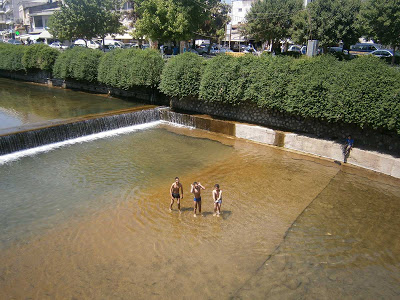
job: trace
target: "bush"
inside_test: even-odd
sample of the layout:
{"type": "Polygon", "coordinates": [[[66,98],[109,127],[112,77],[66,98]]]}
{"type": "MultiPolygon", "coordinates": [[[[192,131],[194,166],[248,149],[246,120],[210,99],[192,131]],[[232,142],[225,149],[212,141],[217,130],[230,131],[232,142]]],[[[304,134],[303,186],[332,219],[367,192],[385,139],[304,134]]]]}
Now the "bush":
{"type": "Polygon", "coordinates": [[[181,99],[185,97],[192,96],[197,97],[199,93],[201,78],[205,64],[204,58],[189,52],[171,58],[164,67],[161,77],[160,90],[165,94],[169,96],[177,97],[181,99]]]}
{"type": "Polygon", "coordinates": [[[136,86],[155,87],[159,86],[161,73],[164,65],[164,61],[158,51],[149,49],[145,50],[135,49],[116,49],[106,54],[101,60],[98,68],[99,76],[99,81],[107,85],[127,90],[136,86]]]}
{"type": "MultiPolygon", "coordinates": [[[[264,55],[260,57],[246,56],[236,58],[222,55],[208,61],[201,78],[199,98],[208,101],[217,101],[234,105],[241,102],[253,103],[266,109],[276,110],[305,118],[319,119],[328,122],[338,122],[357,125],[361,128],[366,127],[394,131],[400,134],[400,73],[398,69],[388,66],[385,61],[374,57],[360,57],[350,61],[340,61],[331,55],[325,55],[312,58],[305,58],[295,59],[291,57],[264,55]]],[[[186,82],[174,80],[173,88],[169,95],[176,91],[187,90],[186,82]]],[[[167,79],[167,73],[163,73],[163,81],[167,79]]]]}
{"type": "Polygon", "coordinates": [[[57,59],[54,65],[53,72],[54,77],[58,78],[67,79],[72,79],[80,81],[84,81],[93,82],[97,80],[97,76],[99,63],[102,56],[103,56],[103,52],[97,50],[81,47],[74,47],[73,49],[69,49],[60,54],[57,59]]]}
{"type": "Polygon", "coordinates": [[[43,44],[36,44],[28,47],[27,48],[22,59],[23,64],[25,69],[38,69],[47,71],[51,71],[57,58],[59,54],[59,51],[48,46],[43,44]]]}
{"type": "Polygon", "coordinates": [[[257,57],[250,55],[241,56],[236,58],[230,55],[220,55],[209,60],[204,70],[200,85],[200,91],[199,95],[201,99],[212,102],[217,101],[225,103],[237,104],[244,100],[244,93],[248,86],[252,77],[253,68],[257,63],[257,57]]]}
{"type": "Polygon", "coordinates": [[[24,70],[24,65],[23,67],[22,59],[27,48],[28,47],[26,47],[22,45],[15,45],[3,43],[0,43],[0,69],[10,71],[17,71],[24,70]]]}

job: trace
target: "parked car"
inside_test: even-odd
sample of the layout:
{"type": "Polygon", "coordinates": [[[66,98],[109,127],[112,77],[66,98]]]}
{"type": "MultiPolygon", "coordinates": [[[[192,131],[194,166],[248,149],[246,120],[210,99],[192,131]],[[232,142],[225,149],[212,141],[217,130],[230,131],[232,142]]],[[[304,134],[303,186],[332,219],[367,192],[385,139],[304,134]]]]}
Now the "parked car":
{"type": "Polygon", "coordinates": [[[297,45],[291,45],[290,47],[289,45],[288,52],[292,52],[303,53],[301,52],[302,46],[298,45],[297,45]]]}
{"type": "Polygon", "coordinates": [[[54,42],[48,46],[51,46],[49,47],[60,49],[66,49],[69,47],[65,45],[64,45],[60,42],[54,42]]]}
{"type": "Polygon", "coordinates": [[[220,53],[220,50],[218,46],[217,45],[213,45],[210,47],[209,54],[211,55],[215,55],[220,53]]]}
{"type": "MultiPolygon", "coordinates": [[[[378,57],[392,57],[393,55],[393,50],[385,49],[381,49],[373,51],[369,54],[378,57]]],[[[400,56],[400,54],[396,52],[395,56],[400,56]]]]}
{"type": "Polygon", "coordinates": [[[8,43],[16,45],[22,45],[22,42],[20,40],[10,39],[6,42],[8,43]]]}
{"type": "Polygon", "coordinates": [[[356,55],[365,55],[369,54],[374,51],[382,48],[382,45],[378,44],[370,43],[357,43],[359,44],[351,45],[350,48],[349,54],[356,55]]]}
{"type": "Polygon", "coordinates": [[[74,41],[74,45],[77,45],[86,47],[93,49],[98,49],[100,48],[100,44],[95,42],[96,41],[89,40],[85,42],[85,40],[81,39],[77,39],[79,40],[74,41]]]}
{"type": "Polygon", "coordinates": [[[125,46],[126,45],[122,42],[114,40],[104,40],[104,45],[112,45],[117,48],[124,48],[125,46]]]}

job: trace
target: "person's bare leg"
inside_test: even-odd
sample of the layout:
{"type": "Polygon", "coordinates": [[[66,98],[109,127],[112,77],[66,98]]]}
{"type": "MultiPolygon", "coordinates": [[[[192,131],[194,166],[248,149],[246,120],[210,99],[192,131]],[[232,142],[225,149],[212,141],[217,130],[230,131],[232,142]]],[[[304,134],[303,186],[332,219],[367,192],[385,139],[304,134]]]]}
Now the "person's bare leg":
{"type": "Polygon", "coordinates": [[[218,213],[216,214],[220,215],[221,213],[221,203],[218,203],[217,205],[217,209],[218,213]]]}
{"type": "Polygon", "coordinates": [[[197,201],[194,201],[194,217],[196,217],[197,205],[197,201]]]}
{"type": "Polygon", "coordinates": [[[199,214],[201,215],[201,201],[198,201],[199,214]]]}
{"type": "Polygon", "coordinates": [[[216,216],[217,208],[217,203],[214,203],[214,212],[213,216],[216,216]]]}
{"type": "Polygon", "coordinates": [[[177,198],[177,204],[179,212],[181,212],[180,205],[180,198],[177,198]]]}
{"type": "Polygon", "coordinates": [[[171,198],[171,203],[170,204],[169,211],[172,211],[172,207],[174,203],[174,198],[171,198]]]}

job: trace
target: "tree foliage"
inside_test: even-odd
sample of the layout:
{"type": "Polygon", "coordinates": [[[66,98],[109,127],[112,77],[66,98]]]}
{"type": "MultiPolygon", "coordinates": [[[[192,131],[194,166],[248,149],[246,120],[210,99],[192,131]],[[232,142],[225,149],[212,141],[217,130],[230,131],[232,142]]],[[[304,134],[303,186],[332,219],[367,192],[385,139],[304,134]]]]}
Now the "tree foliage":
{"type": "Polygon", "coordinates": [[[369,0],[363,3],[359,18],[361,28],[363,33],[369,38],[375,41],[392,47],[394,51],[400,46],[400,0],[369,0]]]}
{"type": "Polygon", "coordinates": [[[65,0],[59,11],[56,11],[50,19],[49,30],[52,34],[54,36],[62,40],[69,40],[79,38],[89,40],[95,37],[103,37],[108,34],[121,32],[122,26],[119,20],[119,14],[113,10],[114,8],[114,3],[110,0],[65,0]]]}
{"type": "Polygon", "coordinates": [[[0,69],[10,71],[20,71],[25,69],[22,60],[23,57],[27,48],[27,47],[20,45],[15,45],[3,43],[0,43],[0,69]]]}
{"type": "Polygon", "coordinates": [[[299,43],[304,43],[304,41],[314,39],[319,40],[320,45],[325,48],[329,46],[336,46],[342,41],[346,48],[357,41],[360,35],[356,22],[357,16],[359,12],[361,4],[361,0],[317,0],[308,4],[306,9],[293,16],[293,26],[291,31],[292,39],[299,43]]]}
{"type": "Polygon", "coordinates": [[[256,0],[251,7],[246,17],[247,22],[243,28],[243,32],[245,36],[253,38],[258,41],[272,41],[274,47],[281,39],[289,38],[289,29],[291,28],[292,20],[291,20],[293,13],[300,11],[302,7],[302,1],[296,0],[256,0]]]}
{"type": "Polygon", "coordinates": [[[221,0],[139,0],[134,2],[136,22],[135,26],[136,28],[134,33],[136,37],[146,37],[152,40],[167,41],[174,41],[187,40],[201,33],[216,34],[218,30],[226,24],[228,11],[226,6],[221,4],[221,0]]]}

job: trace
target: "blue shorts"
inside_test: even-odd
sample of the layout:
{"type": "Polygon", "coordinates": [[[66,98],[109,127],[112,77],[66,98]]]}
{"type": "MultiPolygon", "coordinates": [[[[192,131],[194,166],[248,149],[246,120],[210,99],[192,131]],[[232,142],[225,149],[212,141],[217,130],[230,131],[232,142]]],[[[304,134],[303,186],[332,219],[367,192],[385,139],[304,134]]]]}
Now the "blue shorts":
{"type": "Polygon", "coordinates": [[[222,204],[222,199],[219,200],[214,203],[222,204]]]}
{"type": "Polygon", "coordinates": [[[194,201],[197,202],[201,202],[201,197],[199,198],[194,198],[194,201]]]}

